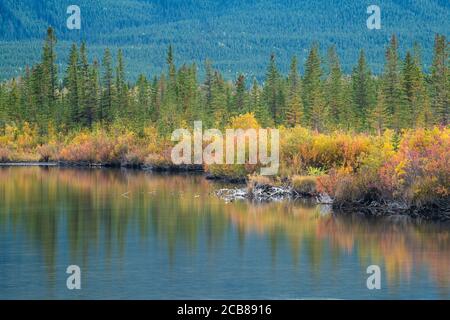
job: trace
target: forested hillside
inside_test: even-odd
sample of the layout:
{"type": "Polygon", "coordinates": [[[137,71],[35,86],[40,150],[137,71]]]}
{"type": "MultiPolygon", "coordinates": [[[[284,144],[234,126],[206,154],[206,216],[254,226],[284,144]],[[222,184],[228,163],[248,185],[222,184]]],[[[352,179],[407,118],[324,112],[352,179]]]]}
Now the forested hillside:
{"type": "Polygon", "coordinates": [[[67,0],[0,0],[0,78],[6,79],[21,73],[24,66],[38,62],[40,58],[40,42],[48,25],[54,26],[59,38],[56,50],[60,70],[64,70],[71,42],[75,40],[79,45],[83,39],[89,44],[90,58],[101,58],[106,46],[112,49],[123,48],[128,62],[127,76],[134,81],[142,71],[148,75],[162,72],[166,48],[171,43],[177,52],[178,61],[198,63],[200,75],[204,76],[203,61],[207,58],[213,61],[213,65],[223,73],[225,79],[234,79],[239,71],[250,77],[255,76],[261,81],[264,77],[267,60],[272,52],[276,54],[281,72],[288,72],[290,58],[297,54],[301,67],[307,58],[308,50],[314,40],[321,44],[320,54],[326,56],[326,48],[333,44],[337,47],[343,71],[350,74],[361,48],[365,50],[368,64],[375,74],[383,70],[384,49],[386,41],[395,33],[400,42],[399,53],[404,56],[406,49],[416,41],[421,44],[424,64],[427,71],[431,64],[432,48],[428,45],[436,32],[449,37],[450,23],[450,2],[446,0],[388,0],[378,1],[382,15],[382,30],[368,30],[366,26],[367,8],[374,1],[332,0],[313,1],[275,0],[218,1],[178,0],[80,0],[75,3],[81,7],[82,30],[69,30],[66,26],[66,8],[74,2],[67,0]]]}

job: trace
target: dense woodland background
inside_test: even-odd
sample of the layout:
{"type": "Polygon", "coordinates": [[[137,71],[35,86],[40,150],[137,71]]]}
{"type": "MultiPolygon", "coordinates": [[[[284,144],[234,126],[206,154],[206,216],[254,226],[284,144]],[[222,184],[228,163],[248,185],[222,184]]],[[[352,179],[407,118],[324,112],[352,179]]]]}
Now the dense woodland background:
{"type": "Polygon", "coordinates": [[[322,132],[337,130],[375,132],[380,135],[387,128],[399,133],[406,128],[448,126],[450,96],[449,47],[445,36],[436,34],[434,41],[433,60],[430,74],[422,72],[421,47],[417,44],[401,59],[398,52],[398,39],[394,34],[385,49],[384,71],[380,76],[373,76],[362,49],[350,76],[343,73],[335,45],[329,47],[327,60],[321,60],[318,43],[313,43],[304,66],[304,75],[300,75],[298,62],[295,56],[291,59],[290,69],[287,76],[279,71],[275,53],[270,54],[263,86],[240,73],[234,81],[225,81],[223,75],[206,60],[204,81],[199,82],[196,63],[176,67],[173,47],[169,45],[166,56],[166,71],[150,79],[141,74],[135,83],[130,83],[127,78],[125,58],[120,48],[114,63],[110,49],[106,49],[101,60],[89,60],[85,42],[78,48],[76,44],[72,45],[64,76],[60,82],[56,54],[57,40],[54,31],[50,26],[42,51],[42,61],[26,70],[22,76],[0,84],[0,129],[11,123],[19,126],[24,123],[36,125],[44,135],[49,127],[68,130],[120,122],[136,132],[143,132],[146,126],[155,126],[162,135],[170,134],[175,128],[192,125],[193,120],[203,120],[207,126],[223,128],[231,117],[252,112],[262,126],[280,126],[293,127],[298,125],[322,132]],[[325,72],[323,65],[329,66],[325,72]]]}
{"type": "Polygon", "coordinates": [[[149,76],[163,72],[167,47],[171,43],[176,51],[177,61],[184,63],[197,62],[199,77],[203,79],[205,72],[203,61],[210,59],[226,80],[234,80],[241,71],[249,80],[255,76],[261,82],[265,77],[267,61],[271,53],[275,53],[280,71],[287,74],[291,57],[297,55],[301,72],[311,44],[315,41],[321,44],[320,55],[326,58],[328,46],[335,45],[340,58],[343,71],[347,74],[351,73],[361,48],[365,50],[368,64],[375,75],[383,72],[385,44],[392,34],[396,34],[400,43],[399,52],[402,58],[415,41],[421,45],[424,69],[429,71],[432,63],[432,51],[431,40],[437,32],[449,38],[450,22],[450,2],[446,0],[387,0],[375,1],[333,0],[311,1],[289,0],[119,0],[38,0],[0,0],[0,79],[8,79],[23,73],[25,65],[31,65],[40,61],[41,40],[50,24],[55,30],[59,39],[56,64],[61,72],[65,70],[72,41],[80,45],[83,40],[89,44],[89,59],[102,59],[104,48],[109,47],[114,56],[121,47],[127,59],[126,77],[134,82],[142,72],[149,76]],[[81,7],[82,21],[82,30],[69,30],[66,26],[66,9],[72,3],[81,7]],[[368,30],[366,26],[367,6],[377,3],[381,8],[382,30],[368,30]]]}

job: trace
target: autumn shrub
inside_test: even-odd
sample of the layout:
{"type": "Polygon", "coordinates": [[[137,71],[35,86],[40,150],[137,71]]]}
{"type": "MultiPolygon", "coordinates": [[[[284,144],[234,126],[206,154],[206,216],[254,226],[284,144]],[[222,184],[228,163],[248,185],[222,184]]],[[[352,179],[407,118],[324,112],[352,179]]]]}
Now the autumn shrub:
{"type": "Polygon", "coordinates": [[[37,147],[38,143],[39,135],[37,126],[32,126],[26,122],[25,122],[19,130],[17,131],[15,139],[16,148],[20,151],[23,152],[28,152],[37,147]]]}
{"type": "Polygon", "coordinates": [[[12,154],[10,150],[8,148],[4,147],[0,147],[0,162],[7,162],[12,161],[12,154]]]}
{"type": "MultiPolygon", "coordinates": [[[[244,150],[246,159],[245,158],[245,163],[237,163],[237,151],[235,154],[234,163],[226,164],[226,152],[223,152],[223,157],[222,164],[204,164],[205,171],[206,171],[215,176],[221,176],[234,179],[237,178],[245,178],[247,175],[256,173],[260,169],[261,165],[260,163],[253,164],[249,163],[249,144],[245,142],[244,150]]],[[[260,126],[253,113],[247,113],[239,116],[232,117],[225,129],[243,129],[241,130],[253,129],[258,130],[260,126]]],[[[233,142],[235,150],[241,146],[237,146],[237,137],[234,137],[233,142]]],[[[224,151],[226,147],[226,143],[223,143],[224,151]]],[[[268,153],[272,152],[268,146],[268,153]]],[[[209,143],[204,143],[204,147],[209,143]]],[[[222,138],[225,139],[225,133],[222,138]]],[[[258,137],[256,137],[256,138],[258,142],[258,137]]]]}
{"type": "Polygon", "coordinates": [[[102,164],[118,165],[126,160],[126,156],[129,150],[133,149],[135,139],[134,134],[128,131],[115,131],[109,132],[103,129],[96,129],[91,132],[87,131],[83,131],[76,133],[72,139],[63,147],[59,154],[59,159],[64,161],[75,162],[99,163],[102,164]]]}
{"type": "Polygon", "coordinates": [[[344,167],[357,167],[362,156],[373,151],[374,138],[363,134],[353,135],[348,133],[336,132],[329,134],[317,133],[302,127],[294,127],[296,128],[283,129],[281,136],[281,156],[282,162],[281,167],[282,173],[288,176],[295,174],[308,174],[308,169],[313,168],[320,173],[320,175],[333,168],[344,167]]]}
{"type": "Polygon", "coordinates": [[[36,151],[39,156],[39,161],[43,161],[45,162],[50,161],[54,161],[58,159],[59,151],[59,145],[53,142],[52,142],[40,145],[36,148],[36,151]]]}
{"type": "Polygon", "coordinates": [[[399,145],[399,149],[393,157],[383,165],[380,171],[380,175],[383,186],[389,190],[396,197],[412,204],[422,205],[439,199],[448,198],[450,187],[450,128],[436,128],[430,130],[424,129],[410,130],[404,133],[399,145]]]}
{"type": "Polygon", "coordinates": [[[329,170],[328,174],[321,176],[317,178],[317,190],[321,193],[325,193],[331,196],[331,197],[335,197],[336,190],[339,182],[340,181],[350,176],[352,172],[351,168],[334,168],[329,170]]]}
{"type": "Polygon", "coordinates": [[[299,193],[304,194],[311,194],[316,193],[317,189],[317,178],[313,176],[300,176],[296,175],[291,178],[291,185],[294,190],[299,193]]]}

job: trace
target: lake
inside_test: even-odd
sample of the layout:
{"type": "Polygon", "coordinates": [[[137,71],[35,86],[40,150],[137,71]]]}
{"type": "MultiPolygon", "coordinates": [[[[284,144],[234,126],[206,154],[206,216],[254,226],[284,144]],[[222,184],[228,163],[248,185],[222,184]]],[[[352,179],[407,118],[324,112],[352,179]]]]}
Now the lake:
{"type": "Polygon", "coordinates": [[[75,169],[51,167],[0,167],[0,299],[311,299],[450,299],[450,224],[420,223],[397,218],[371,219],[358,216],[333,213],[330,207],[309,202],[281,202],[260,204],[241,201],[227,203],[214,195],[214,191],[224,185],[206,180],[202,175],[175,175],[155,174],[132,170],[98,169],[75,169]],[[69,290],[66,285],[68,265],[78,265],[81,270],[81,290],[69,290]],[[369,290],[366,284],[369,265],[379,265],[381,272],[381,289],[369,290]]]}

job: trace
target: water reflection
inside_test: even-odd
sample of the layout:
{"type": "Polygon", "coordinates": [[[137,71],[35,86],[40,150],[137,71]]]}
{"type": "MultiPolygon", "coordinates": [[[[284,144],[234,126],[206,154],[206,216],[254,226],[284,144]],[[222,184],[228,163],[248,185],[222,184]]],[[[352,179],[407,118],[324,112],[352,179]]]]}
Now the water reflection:
{"type": "MultiPolygon", "coordinates": [[[[32,259],[26,256],[41,258],[46,276],[38,275],[46,286],[55,287],[61,273],[58,266],[66,261],[76,261],[83,270],[96,270],[108,274],[109,280],[114,279],[113,269],[125,274],[137,266],[154,273],[151,281],[155,285],[156,270],[138,260],[138,256],[161,259],[157,272],[159,277],[170,277],[172,271],[188,266],[198,266],[181,274],[206,281],[199,270],[210,265],[213,273],[225,268],[221,261],[225,259],[230,274],[221,274],[224,279],[237,278],[244,283],[252,273],[242,269],[249,256],[256,261],[254,273],[262,281],[272,281],[267,290],[280,297],[298,298],[295,293],[283,295],[283,282],[273,272],[283,272],[286,279],[302,278],[305,296],[310,292],[328,293],[334,285],[334,295],[339,295],[338,284],[323,283],[323,279],[336,274],[339,281],[350,281],[357,273],[363,284],[365,267],[374,263],[382,265],[389,290],[376,297],[406,297],[416,282],[419,291],[413,297],[449,298],[450,276],[450,229],[448,225],[420,224],[403,221],[370,220],[351,216],[334,216],[327,208],[308,203],[275,203],[255,205],[245,202],[225,203],[211,194],[217,187],[200,176],[178,176],[154,175],[137,171],[103,170],[32,168],[0,168],[0,233],[2,256],[0,260],[0,281],[9,283],[9,289],[0,289],[0,297],[21,298],[22,292],[16,288],[19,283],[11,278],[25,267],[16,265],[32,259]],[[201,261],[195,263],[192,259],[202,256],[201,261]]],[[[230,297],[255,298],[258,293],[249,280],[241,296],[225,296],[229,289],[210,280],[215,290],[224,291],[216,297],[230,297]]],[[[364,288],[353,291],[354,286],[345,284],[350,291],[341,296],[345,298],[360,298],[364,288]]],[[[190,291],[179,282],[180,294],[190,291]]],[[[159,296],[168,298],[176,296],[161,291],[159,296]]],[[[127,283],[127,288],[132,289],[140,284],[127,283]]],[[[109,297],[104,295],[91,296],[87,293],[87,297],[109,297]]],[[[105,279],[91,278],[99,283],[105,279]]]]}

